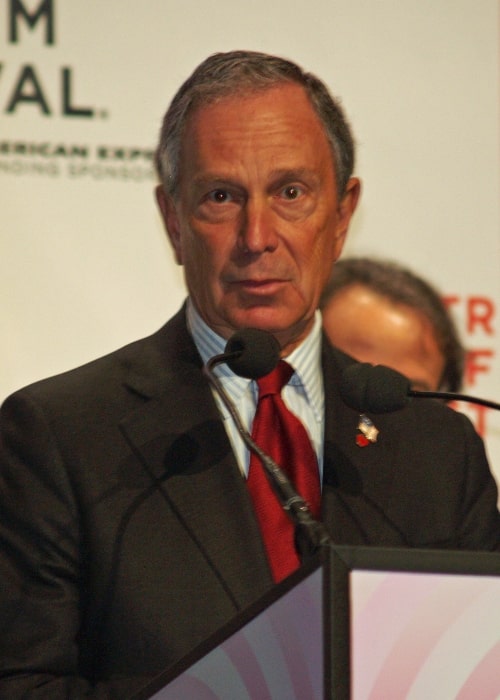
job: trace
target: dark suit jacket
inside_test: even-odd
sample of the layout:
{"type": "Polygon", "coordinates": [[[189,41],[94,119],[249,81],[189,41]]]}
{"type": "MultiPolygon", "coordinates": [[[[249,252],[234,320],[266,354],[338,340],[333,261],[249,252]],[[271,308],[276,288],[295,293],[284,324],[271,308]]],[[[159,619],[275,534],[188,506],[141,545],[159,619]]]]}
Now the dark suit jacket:
{"type": "MultiPolygon", "coordinates": [[[[250,500],[209,388],[201,372],[201,360],[187,331],[182,311],[154,335],[78,369],[28,387],[9,398],[3,406],[0,501],[0,698],[123,698],[139,684],[180,657],[273,586],[250,500]]],[[[324,521],[336,543],[443,548],[498,549],[500,530],[496,488],[486,462],[483,446],[467,419],[434,401],[416,402],[400,412],[372,417],[380,432],[378,442],[361,448],[354,443],[359,415],[341,402],[336,389],[342,368],[352,360],[324,342],[323,359],[326,399],[324,473],[322,505],[324,521]]]]}

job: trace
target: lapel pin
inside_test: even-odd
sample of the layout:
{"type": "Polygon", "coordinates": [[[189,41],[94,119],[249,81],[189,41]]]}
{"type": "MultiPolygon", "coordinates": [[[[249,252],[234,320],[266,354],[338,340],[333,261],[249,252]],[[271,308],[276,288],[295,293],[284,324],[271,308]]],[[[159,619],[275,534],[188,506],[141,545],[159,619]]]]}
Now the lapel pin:
{"type": "Polygon", "coordinates": [[[358,432],[356,435],[356,444],[360,447],[366,447],[368,444],[377,442],[377,439],[379,432],[369,417],[361,413],[357,428],[358,432]]]}

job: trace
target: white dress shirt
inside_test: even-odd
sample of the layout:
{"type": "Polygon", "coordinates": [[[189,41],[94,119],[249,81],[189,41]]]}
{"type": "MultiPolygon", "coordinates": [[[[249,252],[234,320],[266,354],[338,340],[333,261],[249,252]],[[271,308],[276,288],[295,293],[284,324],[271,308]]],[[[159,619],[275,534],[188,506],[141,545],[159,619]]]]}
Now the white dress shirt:
{"type": "MultiPolygon", "coordinates": [[[[312,330],[300,345],[285,359],[296,370],[282,392],[282,396],[287,406],[302,422],[308,433],[317,456],[321,482],[323,462],[324,420],[324,391],[321,367],[321,314],[317,310],[312,330]]],[[[258,389],[255,381],[236,375],[225,363],[216,366],[214,370],[239,414],[243,425],[250,433],[256,408],[258,389]]],[[[188,328],[204,363],[215,355],[223,353],[227,341],[215,333],[203,320],[197,312],[192,303],[188,299],[187,310],[187,318],[188,328]]],[[[244,476],[248,475],[249,453],[227,409],[215,390],[212,390],[238,464],[244,476]]]]}

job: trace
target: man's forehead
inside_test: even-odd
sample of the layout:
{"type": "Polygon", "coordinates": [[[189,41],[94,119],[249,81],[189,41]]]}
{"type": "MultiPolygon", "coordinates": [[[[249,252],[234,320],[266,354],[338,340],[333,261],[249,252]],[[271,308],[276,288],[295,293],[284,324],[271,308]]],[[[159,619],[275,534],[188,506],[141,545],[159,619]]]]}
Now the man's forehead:
{"type": "Polygon", "coordinates": [[[302,86],[294,83],[282,83],[267,89],[228,95],[206,104],[201,104],[189,114],[182,136],[181,147],[184,154],[196,146],[197,148],[210,146],[221,152],[225,150],[227,143],[230,147],[250,143],[253,138],[257,148],[275,147],[279,149],[280,145],[288,151],[300,150],[306,142],[315,142],[314,150],[325,148],[332,151],[328,132],[302,86]]]}
{"type": "Polygon", "coordinates": [[[243,106],[257,101],[262,102],[269,98],[270,104],[275,104],[275,97],[287,96],[287,99],[279,99],[279,110],[285,113],[293,113],[294,109],[293,104],[301,103],[318,121],[323,129],[325,129],[308,94],[304,87],[300,83],[289,81],[281,81],[264,86],[236,88],[230,91],[224,91],[219,94],[212,95],[204,100],[202,95],[194,101],[187,115],[186,122],[186,130],[195,122],[206,117],[211,113],[231,107],[243,106]]]}
{"type": "Polygon", "coordinates": [[[191,113],[181,140],[179,171],[179,183],[187,178],[191,184],[201,187],[207,182],[213,184],[219,180],[222,184],[241,183],[242,171],[249,176],[258,171],[262,176],[265,172],[267,181],[274,184],[288,170],[289,179],[298,179],[304,171],[308,170],[308,181],[312,183],[328,170],[336,183],[336,159],[326,130],[303,87],[297,83],[285,82],[264,89],[239,92],[202,105],[191,113]]]}

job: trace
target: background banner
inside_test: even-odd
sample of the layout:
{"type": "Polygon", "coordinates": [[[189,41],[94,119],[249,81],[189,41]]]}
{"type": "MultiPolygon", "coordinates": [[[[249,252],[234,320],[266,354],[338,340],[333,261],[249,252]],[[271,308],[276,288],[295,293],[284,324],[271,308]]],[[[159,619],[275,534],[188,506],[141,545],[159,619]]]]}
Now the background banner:
{"type": "MultiPolygon", "coordinates": [[[[29,382],[74,367],[157,329],[179,306],[185,294],[181,269],[175,267],[154,201],[152,155],[163,114],[174,91],[200,61],[212,52],[241,48],[267,51],[288,57],[320,75],[343,102],[359,145],[356,172],[363,180],[363,193],[345,253],[392,258],[408,265],[438,286],[449,300],[469,352],[466,391],[500,401],[499,325],[498,302],[500,295],[499,0],[312,0],[308,2],[251,0],[245,4],[224,0],[150,0],[140,4],[125,0],[0,0],[0,277],[2,341],[0,349],[0,398],[29,382]]],[[[500,479],[500,417],[487,409],[465,409],[484,436],[495,473],[500,479]]]]}

